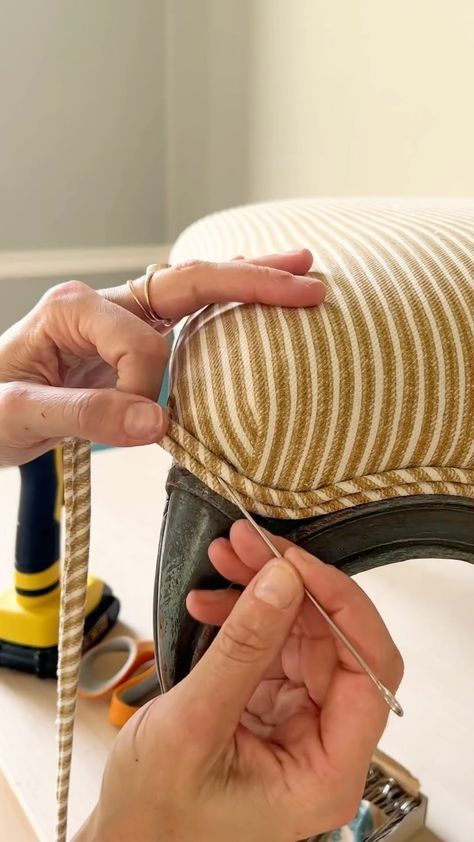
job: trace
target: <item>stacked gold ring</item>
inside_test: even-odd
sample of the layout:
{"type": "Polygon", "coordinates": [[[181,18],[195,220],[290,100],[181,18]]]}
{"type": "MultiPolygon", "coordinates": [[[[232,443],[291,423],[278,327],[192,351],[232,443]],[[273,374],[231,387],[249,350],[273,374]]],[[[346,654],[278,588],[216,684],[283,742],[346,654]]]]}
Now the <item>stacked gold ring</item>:
{"type": "Polygon", "coordinates": [[[127,284],[130,292],[135,302],[146,318],[159,333],[163,334],[167,332],[176,324],[179,319],[169,319],[163,318],[156,312],[151,303],[150,290],[149,292],[150,283],[155,273],[164,269],[170,268],[170,264],[152,264],[147,267],[144,285],[145,306],[140,300],[134,288],[134,281],[128,280],[127,284]]]}

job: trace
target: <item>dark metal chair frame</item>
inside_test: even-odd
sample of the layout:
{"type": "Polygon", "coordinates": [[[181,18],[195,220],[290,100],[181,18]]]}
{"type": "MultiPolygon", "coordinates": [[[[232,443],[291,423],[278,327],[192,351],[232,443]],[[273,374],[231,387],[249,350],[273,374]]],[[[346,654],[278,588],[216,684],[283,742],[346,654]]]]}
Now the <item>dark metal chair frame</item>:
{"type": "MultiPolygon", "coordinates": [[[[305,520],[282,520],[256,516],[256,520],[272,532],[285,537],[351,576],[362,571],[412,558],[452,558],[474,563],[474,499],[445,495],[421,495],[395,498],[363,505],[305,520]]],[[[160,678],[163,688],[167,689],[186,675],[214,635],[216,630],[198,624],[186,611],[185,598],[190,589],[226,587],[229,583],[217,574],[209,561],[207,551],[211,541],[218,537],[228,535],[232,523],[242,516],[234,505],[218,495],[183,468],[173,464],[167,480],[168,499],[163,519],[155,583],[154,608],[154,630],[160,678]]]]}

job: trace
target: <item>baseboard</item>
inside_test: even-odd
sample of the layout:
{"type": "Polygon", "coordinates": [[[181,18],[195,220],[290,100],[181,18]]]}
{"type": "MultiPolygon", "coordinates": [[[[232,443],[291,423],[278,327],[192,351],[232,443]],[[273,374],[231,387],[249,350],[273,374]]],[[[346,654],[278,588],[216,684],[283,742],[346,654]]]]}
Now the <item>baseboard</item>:
{"type": "Polygon", "coordinates": [[[111,247],[97,249],[45,250],[12,252],[0,251],[0,281],[4,280],[46,278],[68,278],[87,275],[108,275],[136,270],[151,263],[167,262],[171,248],[169,244],[150,244],[141,246],[111,247]]]}

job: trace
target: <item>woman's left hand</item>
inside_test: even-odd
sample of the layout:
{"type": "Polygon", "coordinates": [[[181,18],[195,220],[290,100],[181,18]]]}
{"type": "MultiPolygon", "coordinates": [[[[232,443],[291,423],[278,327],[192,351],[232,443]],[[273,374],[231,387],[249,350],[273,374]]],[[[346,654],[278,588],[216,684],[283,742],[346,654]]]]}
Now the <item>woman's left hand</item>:
{"type": "MultiPolygon", "coordinates": [[[[142,316],[126,285],[97,292],[82,283],[71,281],[50,290],[31,312],[4,334],[0,341],[0,465],[22,464],[53,448],[67,436],[77,436],[107,445],[128,446],[157,442],[166,433],[167,413],[156,404],[169,354],[169,344],[142,316]]],[[[252,302],[293,307],[315,306],[324,300],[324,283],[304,276],[311,267],[312,257],[308,250],[283,255],[274,255],[251,261],[240,259],[226,263],[207,263],[195,261],[175,266],[155,274],[150,283],[151,304],[162,318],[176,320],[211,303],[229,301],[252,302]]],[[[135,291],[144,304],[143,277],[135,281],[135,291]]]]}

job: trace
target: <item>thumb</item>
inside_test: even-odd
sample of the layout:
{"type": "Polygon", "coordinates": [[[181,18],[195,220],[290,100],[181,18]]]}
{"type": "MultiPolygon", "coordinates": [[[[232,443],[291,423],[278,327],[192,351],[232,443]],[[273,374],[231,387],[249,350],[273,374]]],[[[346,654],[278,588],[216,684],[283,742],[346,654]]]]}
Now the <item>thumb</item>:
{"type": "Polygon", "coordinates": [[[5,424],[11,423],[10,436],[2,424],[2,436],[6,433],[12,444],[29,446],[41,440],[66,438],[70,436],[88,439],[96,443],[117,446],[128,446],[156,442],[165,434],[168,418],[162,408],[147,398],[111,389],[78,389],[51,387],[28,383],[9,384],[9,409],[3,413],[5,424]]]}
{"type": "Polygon", "coordinates": [[[195,709],[207,711],[200,719],[199,732],[207,751],[212,743],[217,749],[231,739],[239,723],[242,713],[266,672],[280,652],[295,622],[304,594],[302,580],[292,564],[282,559],[276,559],[267,563],[247,587],[210,647],[185,681],[188,700],[195,709]]]}

